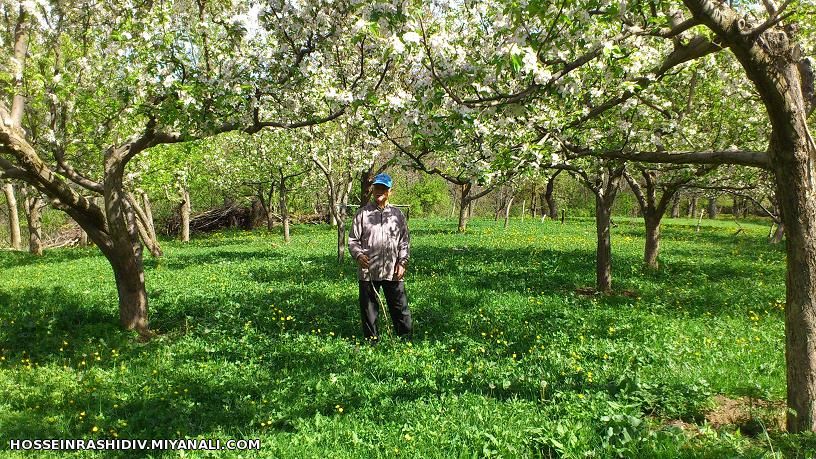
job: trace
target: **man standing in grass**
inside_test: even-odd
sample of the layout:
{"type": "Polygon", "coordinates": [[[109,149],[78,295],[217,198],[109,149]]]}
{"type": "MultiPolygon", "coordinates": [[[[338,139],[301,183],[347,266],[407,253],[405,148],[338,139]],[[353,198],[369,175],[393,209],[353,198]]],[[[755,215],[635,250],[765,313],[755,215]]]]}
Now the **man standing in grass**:
{"type": "Polygon", "coordinates": [[[377,291],[383,290],[390,314],[397,336],[410,340],[412,332],[412,320],[408,305],[404,280],[409,254],[409,234],[405,217],[400,210],[388,203],[392,186],[392,179],[388,174],[382,173],[376,176],[372,185],[372,201],[359,209],[353,220],[349,236],[349,251],[358,264],[359,300],[365,338],[375,341],[379,339],[376,323],[378,317],[380,300],[377,291]]]}

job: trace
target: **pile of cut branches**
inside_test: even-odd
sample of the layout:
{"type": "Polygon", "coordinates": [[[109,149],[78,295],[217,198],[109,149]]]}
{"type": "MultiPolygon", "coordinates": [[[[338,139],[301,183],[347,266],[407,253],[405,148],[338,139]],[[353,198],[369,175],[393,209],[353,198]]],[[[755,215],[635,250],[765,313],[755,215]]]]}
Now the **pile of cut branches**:
{"type": "Polygon", "coordinates": [[[328,222],[328,214],[320,213],[316,213],[312,214],[305,214],[294,216],[292,218],[294,222],[302,224],[323,224],[328,222]]]}
{"type": "Polygon", "coordinates": [[[45,249],[49,249],[78,246],[81,240],[82,230],[79,226],[75,224],[62,226],[57,232],[52,235],[45,235],[42,239],[42,247],[45,249]]]}
{"type": "MultiPolygon", "coordinates": [[[[251,209],[247,207],[243,207],[236,205],[230,205],[214,209],[190,216],[190,232],[205,233],[227,228],[232,228],[251,229],[251,209]]],[[[163,229],[165,234],[169,236],[177,236],[181,231],[181,220],[180,211],[171,216],[167,221],[163,229]]]]}

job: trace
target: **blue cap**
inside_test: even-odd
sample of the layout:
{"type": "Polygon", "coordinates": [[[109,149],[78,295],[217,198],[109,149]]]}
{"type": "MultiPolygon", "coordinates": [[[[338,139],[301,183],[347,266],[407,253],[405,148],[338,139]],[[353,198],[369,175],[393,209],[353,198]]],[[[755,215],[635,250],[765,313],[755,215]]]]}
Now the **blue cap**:
{"type": "Polygon", "coordinates": [[[372,184],[373,185],[377,184],[381,184],[385,186],[390,189],[392,186],[392,180],[390,176],[388,174],[384,173],[379,173],[381,174],[376,175],[372,184]]]}

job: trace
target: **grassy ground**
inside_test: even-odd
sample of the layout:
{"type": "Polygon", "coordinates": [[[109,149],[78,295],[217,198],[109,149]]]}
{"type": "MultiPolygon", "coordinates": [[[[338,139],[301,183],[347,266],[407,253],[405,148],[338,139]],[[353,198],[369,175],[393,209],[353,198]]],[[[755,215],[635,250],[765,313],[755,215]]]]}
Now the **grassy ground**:
{"type": "MultiPolygon", "coordinates": [[[[767,226],[746,223],[738,235],[734,223],[706,222],[698,234],[693,220],[668,220],[664,226],[660,271],[642,271],[643,228],[637,219],[618,219],[613,236],[614,285],[618,295],[603,297],[575,293],[594,282],[594,228],[590,220],[515,223],[506,231],[493,221],[474,221],[467,235],[455,234],[455,221],[412,220],[412,262],[407,282],[416,335],[412,345],[386,339],[378,348],[360,344],[356,280],[351,261],[338,268],[332,251],[333,233],[329,227],[298,226],[288,247],[277,234],[224,233],[196,239],[187,246],[165,241],[165,258],[146,261],[151,323],[161,337],[143,345],[118,328],[115,290],[109,266],[96,250],[59,249],[37,259],[21,253],[0,252],[0,452],[12,438],[260,438],[265,457],[770,457],[781,452],[790,457],[813,457],[816,437],[786,435],[775,428],[785,391],[783,338],[784,252],[766,242],[767,226]],[[723,401],[742,406],[750,419],[729,424],[711,416],[723,401]]],[[[142,452],[156,458],[176,456],[178,452],[142,452]]],[[[111,457],[111,453],[82,452],[77,455],[111,457]]]]}

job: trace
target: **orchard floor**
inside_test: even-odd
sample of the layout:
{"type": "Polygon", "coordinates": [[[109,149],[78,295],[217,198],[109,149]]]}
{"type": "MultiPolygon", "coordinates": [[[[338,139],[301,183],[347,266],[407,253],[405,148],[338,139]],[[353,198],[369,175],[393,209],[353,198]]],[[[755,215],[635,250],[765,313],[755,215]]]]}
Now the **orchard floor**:
{"type": "MultiPolygon", "coordinates": [[[[412,219],[412,249],[407,288],[415,323],[415,340],[408,345],[386,337],[378,347],[361,344],[355,271],[350,261],[336,265],[333,230],[326,226],[295,226],[291,245],[284,245],[279,234],[230,232],[196,238],[187,245],[165,240],[162,260],[146,259],[151,324],[160,336],[144,345],[119,328],[112,271],[96,249],[60,249],[36,259],[24,253],[0,252],[0,457],[31,457],[8,449],[10,439],[32,438],[177,439],[260,439],[261,451],[186,451],[185,457],[666,457],[814,457],[816,435],[788,435],[780,429],[785,393],[783,332],[784,250],[766,242],[767,225],[743,223],[740,234],[732,221],[706,221],[698,234],[693,220],[665,220],[659,271],[642,270],[643,228],[638,219],[617,219],[613,234],[614,295],[580,294],[594,283],[594,225],[589,218],[564,223],[514,220],[506,231],[498,221],[473,221],[466,235],[455,234],[455,221],[412,219]]],[[[177,457],[181,451],[63,452],[82,457],[177,457]]]]}

